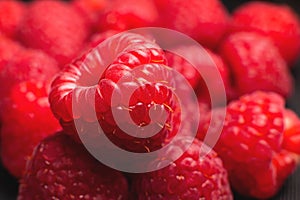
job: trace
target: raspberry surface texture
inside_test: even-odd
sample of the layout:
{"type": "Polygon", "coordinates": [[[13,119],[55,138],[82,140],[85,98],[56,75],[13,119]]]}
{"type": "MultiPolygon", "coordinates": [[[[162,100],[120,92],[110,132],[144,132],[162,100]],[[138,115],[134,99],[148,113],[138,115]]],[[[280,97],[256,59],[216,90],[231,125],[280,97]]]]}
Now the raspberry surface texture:
{"type": "MultiPolygon", "coordinates": [[[[229,178],[232,186],[235,190],[244,195],[256,198],[269,198],[275,195],[286,179],[293,171],[296,166],[296,157],[294,154],[287,152],[283,149],[282,143],[284,127],[283,115],[284,107],[284,101],[282,97],[275,93],[269,93],[258,91],[251,94],[245,95],[234,101],[228,104],[226,117],[222,131],[218,141],[214,149],[220,156],[224,163],[225,168],[228,170],[229,178]]],[[[223,126],[216,116],[211,121],[213,127],[223,126]]]]}
{"type": "Polygon", "coordinates": [[[59,123],[52,113],[50,107],[48,100],[49,88],[49,83],[41,81],[24,81],[17,84],[12,88],[10,95],[2,107],[1,114],[2,125],[1,130],[1,156],[3,165],[8,169],[11,174],[18,178],[22,176],[25,169],[26,162],[31,155],[35,147],[41,140],[57,131],[61,129],[59,123]]]}
{"type": "Polygon", "coordinates": [[[244,4],[237,8],[233,13],[233,23],[232,27],[233,31],[252,31],[260,33],[270,37],[278,48],[282,56],[289,64],[293,64],[296,60],[299,55],[300,51],[300,26],[299,17],[295,11],[289,6],[285,4],[277,4],[269,2],[257,1],[253,1],[244,4]]]}
{"type": "MultiPolygon", "coordinates": [[[[51,81],[54,77],[54,76],[59,70],[57,62],[52,58],[43,52],[39,50],[31,49],[23,49],[19,50],[17,49],[14,55],[7,55],[8,59],[9,58],[5,65],[0,72],[0,82],[4,85],[0,89],[0,96],[2,100],[9,95],[12,87],[22,81],[36,80],[43,81],[51,81]]],[[[13,48],[19,48],[15,47],[11,46],[13,48]]]]}
{"type": "Polygon", "coordinates": [[[165,27],[171,29],[176,30],[185,34],[191,37],[199,42],[200,44],[210,48],[215,48],[228,30],[230,21],[228,12],[221,2],[222,1],[216,0],[204,0],[200,1],[196,0],[189,1],[189,4],[183,1],[177,0],[155,0],[160,17],[157,23],[158,26],[165,27]]]}
{"type": "Polygon", "coordinates": [[[91,30],[93,32],[97,30],[98,21],[100,16],[104,10],[108,5],[111,1],[105,0],[76,0],[72,1],[72,4],[77,11],[83,16],[85,20],[87,25],[91,30]]]}
{"type": "Polygon", "coordinates": [[[0,199],[40,200],[183,200],[300,199],[299,181],[300,165],[300,67],[300,2],[289,0],[284,4],[277,0],[256,1],[252,0],[192,0],[188,1],[176,0],[0,0],[0,199]]]}
{"type": "Polygon", "coordinates": [[[75,9],[65,2],[61,1],[55,1],[47,0],[45,1],[35,1],[29,5],[28,11],[20,30],[20,37],[23,43],[32,48],[40,49],[47,53],[58,61],[61,67],[69,62],[77,56],[83,46],[83,44],[87,38],[89,32],[86,26],[85,20],[83,18],[75,9]]]}
{"type": "Polygon", "coordinates": [[[58,133],[45,139],[38,145],[27,166],[25,175],[21,181],[21,185],[19,191],[18,200],[36,200],[53,198],[51,199],[64,199],[68,200],[75,199],[94,199],[113,200],[118,199],[122,200],[127,199],[128,193],[128,185],[124,176],[120,173],[104,166],[96,160],[86,151],[84,147],[76,143],[64,133],[58,133]]]}
{"type": "MultiPolygon", "coordinates": [[[[228,200],[233,199],[227,177],[227,173],[223,165],[221,160],[213,150],[204,156],[201,153],[201,148],[204,144],[196,139],[183,155],[177,160],[172,163],[168,166],[160,170],[148,173],[135,175],[133,183],[137,195],[136,198],[140,200],[147,199],[147,200],[162,199],[166,200],[173,199],[195,200],[202,199],[217,199],[228,200]]],[[[170,158],[183,150],[184,143],[192,138],[182,138],[174,143],[174,145],[169,148],[168,158],[170,158]]],[[[158,156],[157,163],[158,164],[164,160],[158,156]]]]}
{"type": "Polygon", "coordinates": [[[156,20],[158,20],[159,15],[153,1],[151,0],[141,0],[137,1],[133,0],[115,0],[110,3],[99,17],[98,26],[98,30],[104,31],[110,29],[122,31],[140,27],[146,27],[153,26],[156,20]]]}
{"type": "Polygon", "coordinates": [[[96,107],[97,119],[100,123],[104,131],[110,139],[123,148],[131,151],[146,152],[159,148],[166,138],[171,138],[176,131],[179,120],[179,111],[176,105],[177,100],[172,93],[172,81],[171,76],[172,72],[169,67],[163,66],[166,62],[163,51],[153,42],[140,35],[135,34],[125,33],[126,34],[115,35],[113,39],[98,47],[92,51],[65,68],[57,77],[52,84],[52,90],[49,97],[52,109],[57,118],[59,119],[66,130],[71,130],[71,135],[78,139],[77,130],[74,130],[73,120],[82,120],[86,122],[91,122],[89,112],[86,112],[87,104],[91,108],[96,107]],[[162,130],[157,134],[148,138],[139,138],[133,137],[124,132],[116,122],[114,118],[113,112],[118,113],[119,119],[118,123],[122,123],[131,130],[131,134],[145,134],[147,135],[147,131],[143,131],[141,127],[147,126],[154,130],[162,130]],[[78,113],[72,113],[72,98],[75,93],[75,101],[83,103],[83,107],[77,106],[78,113]],[[158,118],[151,121],[150,110],[158,118]],[[89,97],[95,98],[95,106],[89,99],[89,97]],[[108,52],[103,57],[99,58],[102,54],[101,50],[108,52]],[[166,116],[166,121],[162,122],[160,118],[166,116]],[[108,47],[117,45],[119,47],[115,49],[108,47]],[[129,119],[123,112],[130,113],[129,119]],[[75,88],[78,86],[89,86],[84,88],[75,88]],[[103,74],[99,74],[102,70],[103,74]]]}
{"type": "Polygon", "coordinates": [[[287,65],[274,45],[271,39],[265,36],[255,33],[243,32],[239,32],[230,35],[220,46],[220,53],[224,60],[228,62],[228,66],[233,74],[233,83],[239,96],[245,94],[253,92],[257,90],[261,90],[275,92],[287,97],[293,92],[293,78],[290,73],[287,65]]]}
{"type": "Polygon", "coordinates": [[[22,48],[21,44],[2,35],[0,35],[0,74],[2,70],[14,57],[14,55],[18,53],[22,48]]]}
{"type": "Polygon", "coordinates": [[[287,151],[293,152],[299,155],[300,155],[300,147],[299,149],[300,141],[300,120],[296,113],[294,111],[287,109],[284,112],[284,122],[285,128],[284,132],[283,145],[284,149],[289,150],[287,151]]]}
{"type": "Polygon", "coordinates": [[[2,34],[8,37],[13,38],[17,38],[18,36],[18,32],[21,25],[26,12],[26,6],[23,1],[18,1],[2,0],[4,1],[0,1],[0,34],[2,34]]]}

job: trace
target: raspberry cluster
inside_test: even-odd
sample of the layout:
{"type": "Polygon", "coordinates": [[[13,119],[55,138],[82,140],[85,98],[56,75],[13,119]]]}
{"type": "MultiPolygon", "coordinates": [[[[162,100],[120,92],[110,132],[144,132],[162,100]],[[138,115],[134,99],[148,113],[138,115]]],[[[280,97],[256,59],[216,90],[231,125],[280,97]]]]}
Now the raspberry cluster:
{"type": "MultiPolygon", "coordinates": [[[[297,166],[300,157],[300,120],[296,112],[286,106],[286,100],[294,94],[294,79],[292,71],[300,54],[300,20],[295,11],[287,5],[261,1],[249,1],[229,12],[220,0],[192,0],[188,2],[177,0],[122,0],[22,1],[2,0],[0,4],[0,115],[0,152],[1,164],[20,182],[18,200],[64,199],[139,200],[173,199],[196,200],[200,199],[229,200],[234,198],[234,194],[257,199],[268,199],[276,195],[297,166]],[[97,160],[85,144],[86,140],[92,143],[96,152],[105,149],[107,155],[113,154],[103,141],[98,141],[98,134],[103,134],[114,146],[133,155],[150,154],[155,158],[146,165],[129,161],[125,164],[143,167],[144,172],[134,173],[124,172],[97,160]],[[180,43],[171,51],[166,50],[152,32],[145,29],[137,33],[129,30],[142,27],[154,27],[172,30],[185,35],[202,46],[203,53],[199,54],[199,47],[190,43],[180,43]]],[[[167,44],[172,38],[163,37],[167,44]]]]}

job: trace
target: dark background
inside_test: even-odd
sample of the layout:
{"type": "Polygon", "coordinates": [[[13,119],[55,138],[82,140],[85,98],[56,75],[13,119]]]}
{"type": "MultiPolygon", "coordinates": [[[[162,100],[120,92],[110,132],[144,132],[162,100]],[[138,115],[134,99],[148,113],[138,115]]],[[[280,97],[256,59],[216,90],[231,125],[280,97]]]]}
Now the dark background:
{"type": "MultiPolygon", "coordinates": [[[[300,167],[298,167],[294,174],[288,179],[278,195],[271,200],[300,200],[300,167]]],[[[11,176],[8,173],[0,164],[0,200],[12,200],[16,199],[18,189],[18,185],[17,181],[11,176]]],[[[295,91],[293,95],[287,102],[287,106],[291,108],[295,111],[300,115],[300,58],[296,65],[293,69],[293,74],[296,80],[295,84],[295,91]]],[[[289,4],[294,10],[300,14],[300,0],[272,0],[274,1],[268,0],[272,2],[289,4]]],[[[230,12],[236,7],[245,2],[248,2],[245,0],[221,0],[226,5],[230,12]]],[[[234,199],[247,199],[236,195],[234,199]]]]}

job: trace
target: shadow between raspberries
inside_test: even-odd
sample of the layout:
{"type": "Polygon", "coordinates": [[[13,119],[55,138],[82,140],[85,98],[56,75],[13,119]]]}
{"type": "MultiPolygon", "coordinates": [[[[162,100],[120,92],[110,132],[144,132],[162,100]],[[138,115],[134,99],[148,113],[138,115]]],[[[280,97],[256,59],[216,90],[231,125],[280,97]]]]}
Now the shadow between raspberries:
{"type": "Polygon", "coordinates": [[[3,200],[14,200],[17,198],[18,188],[18,181],[6,171],[3,167],[1,163],[0,164],[0,199],[3,200]]]}

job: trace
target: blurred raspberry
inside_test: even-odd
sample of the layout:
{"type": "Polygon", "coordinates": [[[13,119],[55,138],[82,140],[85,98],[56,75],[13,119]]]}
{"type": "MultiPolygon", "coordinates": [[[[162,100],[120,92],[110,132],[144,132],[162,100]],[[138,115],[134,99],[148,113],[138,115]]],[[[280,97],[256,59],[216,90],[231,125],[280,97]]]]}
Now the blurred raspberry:
{"type": "Polygon", "coordinates": [[[198,68],[199,70],[200,66],[193,66],[193,64],[189,62],[191,61],[192,62],[199,63],[198,59],[201,55],[200,56],[201,52],[196,46],[181,46],[175,49],[174,48],[174,52],[179,53],[183,53],[184,57],[181,56],[183,55],[178,55],[171,52],[166,52],[166,57],[168,62],[168,66],[172,68],[182,75],[184,76],[184,77],[194,89],[197,88],[201,78],[198,68]]]}
{"type": "Polygon", "coordinates": [[[68,2],[58,1],[44,0],[46,1],[35,1],[30,3],[27,14],[25,17],[24,22],[20,29],[20,38],[28,47],[40,49],[56,59],[61,67],[75,58],[83,46],[83,44],[87,38],[89,31],[86,26],[85,21],[83,18],[68,2]]]}
{"type": "Polygon", "coordinates": [[[300,53],[300,25],[299,18],[297,14],[292,8],[285,4],[277,4],[269,2],[257,1],[246,3],[237,8],[233,13],[233,31],[254,31],[265,35],[271,38],[275,44],[278,48],[283,58],[290,64],[294,64],[300,53]]]}
{"type": "Polygon", "coordinates": [[[9,37],[13,38],[17,38],[19,29],[23,21],[24,17],[26,13],[26,5],[21,1],[1,0],[3,1],[0,1],[0,35],[3,34],[9,37]]]}
{"type": "Polygon", "coordinates": [[[73,6],[77,9],[80,14],[82,14],[85,19],[86,23],[88,27],[91,27],[92,31],[95,31],[97,29],[97,25],[99,17],[104,10],[111,2],[112,1],[104,0],[73,0],[72,3],[73,6]]]}
{"type": "Polygon", "coordinates": [[[232,73],[233,84],[235,87],[238,96],[259,90],[275,92],[280,94],[285,97],[288,97],[293,92],[293,78],[290,73],[287,64],[282,58],[276,47],[273,43],[272,40],[265,36],[256,33],[244,32],[240,32],[229,35],[227,39],[224,40],[220,46],[220,53],[222,57],[228,64],[228,66],[232,73]]]}
{"type": "Polygon", "coordinates": [[[18,178],[22,176],[25,169],[26,162],[31,155],[35,146],[45,137],[61,129],[59,124],[51,112],[48,100],[49,84],[41,81],[25,81],[15,85],[12,89],[9,97],[3,106],[1,113],[2,124],[1,133],[1,156],[3,164],[11,174],[18,178]]]}
{"type": "Polygon", "coordinates": [[[107,39],[108,39],[113,36],[119,33],[119,31],[113,30],[108,30],[103,32],[97,33],[95,34],[91,37],[90,42],[89,44],[90,48],[94,48],[95,47],[107,39]]]}
{"type": "Polygon", "coordinates": [[[17,52],[10,51],[15,54],[10,56],[8,52],[6,55],[9,59],[3,67],[0,73],[0,82],[2,83],[2,87],[0,89],[0,104],[3,99],[8,96],[10,92],[12,87],[22,81],[34,80],[38,80],[45,81],[43,80],[51,81],[54,76],[59,70],[57,63],[54,59],[50,57],[46,54],[39,50],[29,49],[23,49],[19,50],[19,47],[14,43],[12,44],[15,46],[7,46],[10,48],[14,48],[13,50],[17,52]]]}
{"type": "Polygon", "coordinates": [[[215,48],[228,30],[229,26],[230,18],[228,13],[226,9],[223,5],[221,1],[217,0],[194,0],[187,2],[179,0],[155,0],[160,17],[156,25],[176,30],[188,35],[199,42],[200,44],[210,48],[215,48]]]}
{"type": "Polygon", "coordinates": [[[207,55],[208,53],[209,58],[206,68],[203,68],[201,72],[202,77],[196,90],[199,101],[205,104],[211,105],[213,99],[214,103],[214,107],[220,106],[224,106],[227,100],[233,99],[236,95],[232,86],[231,85],[231,75],[228,67],[220,55],[206,48],[207,55]]]}
{"type": "Polygon", "coordinates": [[[0,35],[0,73],[10,61],[14,59],[16,54],[18,54],[19,51],[23,49],[21,45],[17,42],[10,39],[2,35],[0,35]]]}
{"type": "Polygon", "coordinates": [[[291,152],[293,152],[300,155],[300,120],[296,113],[291,110],[287,109],[284,112],[284,122],[285,128],[283,142],[283,148],[291,152]]]}
{"type": "Polygon", "coordinates": [[[146,27],[153,26],[154,22],[159,18],[158,13],[154,4],[152,0],[141,0],[137,1],[133,0],[115,0],[108,5],[99,19],[98,26],[98,31],[105,31],[111,29],[122,31],[135,28],[142,27],[146,27]]]}

